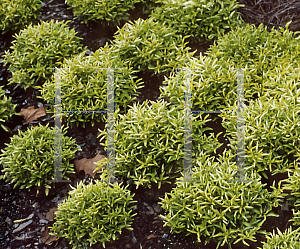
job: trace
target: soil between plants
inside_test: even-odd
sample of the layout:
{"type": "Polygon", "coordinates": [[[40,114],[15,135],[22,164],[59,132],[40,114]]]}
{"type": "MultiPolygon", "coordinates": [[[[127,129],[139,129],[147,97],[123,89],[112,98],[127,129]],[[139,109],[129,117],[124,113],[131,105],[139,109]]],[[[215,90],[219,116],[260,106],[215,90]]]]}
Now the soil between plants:
{"type": "MultiPolygon", "coordinates": [[[[42,195],[36,196],[35,189],[30,191],[17,188],[13,189],[13,185],[0,179],[0,248],[72,248],[67,241],[61,238],[48,244],[41,243],[41,234],[54,223],[45,219],[48,211],[66,198],[71,185],[75,186],[80,181],[89,182],[90,178],[84,176],[83,171],[71,177],[71,183],[56,183],[47,197],[42,195]],[[26,218],[30,216],[28,224],[23,229],[19,229],[25,222],[14,224],[14,220],[26,218]]],[[[205,246],[203,242],[198,244],[196,236],[186,236],[182,234],[170,234],[170,229],[163,226],[163,221],[158,215],[164,213],[158,204],[159,197],[164,197],[165,192],[170,192],[175,185],[173,180],[172,184],[165,184],[158,190],[156,184],[150,189],[140,189],[128,188],[135,194],[134,198],[137,202],[136,215],[132,225],[133,231],[123,230],[119,240],[106,244],[107,249],[119,249],[123,248],[142,249],[178,248],[185,249],[216,249],[216,244],[212,242],[205,246]]],[[[71,20],[69,26],[76,29],[78,36],[83,38],[82,43],[93,51],[111,41],[116,28],[107,28],[95,23],[81,24],[79,20],[74,18],[72,11],[68,9],[63,0],[45,0],[40,20],[71,20]]],[[[68,135],[76,139],[77,144],[82,148],[81,152],[76,153],[76,159],[87,158],[92,158],[98,153],[106,155],[97,138],[98,128],[103,129],[104,123],[96,123],[93,128],[89,123],[86,128],[76,127],[69,128],[68,135]]],[[[31,88],[25,91],[18,85],[7,85],[8,80],[11,76],[4,65],[0,63],[0,83],[12,99],[13,103],[17,104],[16,112],[33,105],[37,108],[47,104],[37,98],[39,92],[31,88]]],[[[259,6],[258,1],[239,1],[247,6],[241,9],[243,19],[257,24],[257,20],[266,21],[271,20],[263,16],[253,16],[254,11],[263,8],[265,16],[269,11],[274,19],[275,11],[272,12],[272,2],[264,1],[259,6]]],[[[143,79],[145,85],[136,101],[141,102],[147,99],[154,100],[159,97],[159,88],[163,78],[152,77],[148,74],[143,73],[138,75],[143,79]]],[[[270,231],[277,227],[282,230],[289,226],[288,220],[292,217],[291,211],[280,205],[275,211],[279,215],[278,219],[270,216],[261,228],[270,231]]],[[[23,118],[19,116],[14,116],[11,122],[6,123],[14,135],[20,130],[24,131],[32,125],[23,123],[23,118]]],[[[11,46],[13,32],[0,36],[0,56],[11,46]]],[[[245,246],[241,243],[235,244],[233,248],[256,248],[265,240],[264,236],[257,235],[258,242],[249,242],[250,247],[245,246]]],[[[208,126],[212,128],[214,133],[225,132],[219,118],[214,122],[209,122],[208,126]]],[[[0,150],[9,142],[12,135],[0,130],[0,150]]],[[[49,113],[46,117],[42,117],[32,123],[33,126],[39,123],[44,125],[48,123],[53,126],[54,122],[49,113]]],[[[211,43],[206,45],[188,44],[193,50],[197,49],[196,57],[201,52],[205,52],[211,43]]],[[[131,21],[140,17],[145,18],[138,8],[131,12],[131,21]]],[[[217,154],[222,153],[228,141],[221,135],[219,141],[225,144],[218,150],[217,154]]],[[[287,176],[280,175],[265,181],[270,186],[273,180],[277,181],[287,176]]],[[[280,4],[284,5],[288,1],[278,1],[273,7],[279,10],[280,4]]],[[[96,244],[91,248],[102,248],[101,244],[96,244]]],[[[283,24],[283,20],[278,18],[278,26],[283,24]]],[[[300,30],[295,23],[293,31],[300,30]]],[[[221,249],[227,249],[224,245],[221,249]]],[[[270,25],[275,23],[264,23],[270,25]]]]}

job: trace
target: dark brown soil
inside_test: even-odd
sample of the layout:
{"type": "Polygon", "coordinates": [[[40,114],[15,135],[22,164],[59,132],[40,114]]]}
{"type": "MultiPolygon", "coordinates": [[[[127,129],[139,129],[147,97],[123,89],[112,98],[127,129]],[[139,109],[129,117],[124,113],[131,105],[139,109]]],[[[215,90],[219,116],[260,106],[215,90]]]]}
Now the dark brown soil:
{"type": "MultiPolygon", "coordinates": [[[[40,195],[36,198],[34,189],[31,191],[12,188],[12,184],[0,180],[0,248],[71,248],[65,240],[61,238],[47,245],[41,242],[41,232],[53,223],[43,219],[49,210],[65,197],[70,189],[69,183],[56,183],[53,189],[47,197],[40,195]],[[33,213],[31,224],[19,232],[12,233],[15,228],[14,220],[26,218],[33,213]]],[[[134,199],[137,200],[136,215],[132,226],[134,230],[130,231],[125,230],[118,241],[107,244],[106,249],[119,249],[123,248],[142,249],[178,248],[185,249],[215,249],[217,244],[211,243],[205,246],[204,243],[198,243],[195,236],[186,236],[182,234],[170,234],[169,228],[163,227],[163,220],[157,216],[164,213],[157,203],[164,194],[171,191],[175,184],[162,186],[159,191],[155,185],[149,190],[145,189],[136,190],[130,186],[129,188],[135,195],[134,199]]],[[[290,20],[296,21],[290,27],[293,31],[300,30],[300,6],[298,1],[261,1],[239,0],[247,6],[240,9],[243,19],[248,22],[258,24],[262,22],[270,27],[284,27],[285,23],[290,20]]],[[[63,0],[44,0],[44,5],[41,20],[55,19],[60,20],[71,20],[70,27],[75,28],[79,36],[83,38],[82,42],[90,51],[94,51],[112,40],[116,27],[108,28],[96,23],[83,24],[73,16],[72,11],[68,9],[63,0]]],[[[98,128],[103,129],[104,123],[97,123],[93,128],[89,123],[86,128],[72,127],[68,130],[68,135],[76,139],[83,151],[77,154],[77,159],[94,157],[98,153],[106,155],[97,138],[98,128]]],[[[7,92],[7,96],[11,96],[13,103],[17,104],[16,112],[33,105],[37,107],[46,104],[38,98],[39,92],[30,88],[26,92],[18,85],[7,85],[7,81],[11,76],[8,72],[6,67],[0,63],[0,83],[7,92]]],[[[137,75],[143,79],[145,85],[136,101],[141,102],[147,99],[156,100],[159,95],[159,88],[164,77],[152,77],[148,74],[141,73],[137,75]]],[[[274,211],[279,214],[279,218],[268,218],[262,228],[271,231],[277,227],[283,230],[289,225],[288,221],[292,215],[290,211],[280,206],[274,211]]],[[[18,116],[14,116],[11,122],[6,124],[13,133],[7,133],[0,129],[0,149],[6,147],[4,143],[8,143],[12,134],[16,134],[20,130],[25,131],[30,125],[23,124],[23,119],[18,116]]],[[[11,46],[12,34],[0,35],[0,56],[11,46]]],[[[249,248],[253,249],[262,246],[260,242],[265,240],[264,236],[257,236],[258,243],[252,243],[247,247],[240,243],[233,246],[233,249],[249,248]]],[[[219,120],[208,122],[208,126],[214,128],[213,133],[225,132],[219,120]]],[[[205,52],[211,43],[206,45],[190,44],[192,50],[198,49],[195,57],[199,55],[200,51],[205,52]]],[[[78,180],[89,181],[82,172],[71,178],[71,185],[75,187],[78,180]]],[[[54,121],[49,115],[31,123],[33,125],[39,123],[53,125],[54,121]]],[[[131,20],[146,16],[141,14],[140,9],[131,12],[131,20]]],[[[217,152],[218,154],[222,152],[228,143],[224,136],[220,136],[220,142],[225,143],[217,152]]],[[[276,176],[265,182],[270,186],[273,181],[287,176],[276,176]]],[[[102,248],[102,245],[96,245],[92,248],[102,248]]],[[[226,249],[227,245],[221,248],[226,249]]]]}

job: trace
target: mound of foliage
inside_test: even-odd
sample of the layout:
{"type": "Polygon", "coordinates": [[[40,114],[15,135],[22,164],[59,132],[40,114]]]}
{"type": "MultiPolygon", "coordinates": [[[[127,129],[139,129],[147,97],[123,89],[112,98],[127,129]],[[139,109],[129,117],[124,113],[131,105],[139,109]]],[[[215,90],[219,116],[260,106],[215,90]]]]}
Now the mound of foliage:
{"type": "Polygon", "coordinates": [[[9,31],[15,31],[19,29],[23,28],[29,24],[35,19],[39,16],[43,1],[39,0],[1,0],[0,3],[1,8],[0,9],[0,33],[6,33],[9,31]]]}
{"type": "MultiPolygon", "coordinates": [[[[60,71],[61,87],[61,105],[63,112],[61,117],[65,117],[68,124],[75,123],[84,127],[87,122],[91,122],[92,126],[97,122],[106,121],[106,113],[96,113],[91,111],[105,111],[107,108],[107,68],[113,69],[113,80],[115,97],[114,98],[116,110],[120,108],[126,111],[127,105],[133,101],[138,94],[138,89],[143,88],[143,83],[135,75],[136,71],[132,69],[129,62],[127,64],[111,54],[110,48],[106,47],[98,50],[91,56],[86,56],[85,51],[65,61],[61,67],[65,68],[60,71]]],[[[55,84],[57,75],[53,73],[51,80],[49,80],[40,88],[41,94],[41,98],[51,104],[50,114],[54,112],[54,108],[55,84]]]]}
{"type": "Polygon", "coordinates": [[[64,60],[82,51],[82,46],[80,43],[81,38],[77,37],[74,29],[69,29],[67,22],[50,20],[50,22],[46,22],[42,21],[39,25],[29,25],[26,29],[21,30],[19,34],[14,35],[15,40],[11,43],[13,44],[4,56],[4,63],[9,65],[8,69],[12,74],[13,77],[9,79],[9,84],[20,83],[23,88],[26,89],[31,86],[36,86],[42,84],[51,77],[56,67],[61,67],[64,60]]]}
{"type": "MultiPolygon", "coordinates": [[[[47,126],[43,126],[39,124],[39,125],[27,130],[24,133],[18,130],[19,134],[12,137],[10,142],[5,149],[1,150],[0,161],[3,165],[3,170],[4,175],[1,175],[1,179],[14,183],[14,188],[18,186],[22,189],[36,187],[38,194],[41,187],[45,187],[45,193],[47,195],[51,186],[47,180],[54,180],[54,129],[47,126]]],[[[75,153],[78,149],[75,140],[65,136],[67,131],[64,127],[62,131],[63,136],[62,141],[62,178],[69,180],[69,177],[65,174],[75,173],[73,164],[69,161],[75,158],[75,153]]]]}
{"type": "Polygon", "coordinates": [[[105,180],[105,174],[102,174],[101,179],[84,186],[82,182],[69,193],[69,198],[62,203],[58,205],[58,210],[56,213],[55,222],[51,228],[52,233],[50,234],[68,239],[73,248],[85,248],[99,242],[105,247],[105,242],[109,242],[113,240],[117,240],[123,229],[134,230],[131,227],[132,222],[135,215],[131,213],[133,208],[132,204],[136,202],[133,199],[134,194],[131,194],[127,189],[116,182],[112,184],[105,180]]]}
{"type": "MultiPolygon", "coordinates": [[[[267,178],[265,171],[269,170],[273,174],[286,172],[289,168],[294,168],[300,159],[300,122],[298,117],[300,113],[300,100],[298,96],[290,97],[284,95],[279,99],[275,98],[269,99],[264,98],[253,101],[245,107],[244,114],[245,123],[244,130],[245,152],[246,157],[244,162],[248,166],[252,166],[257,172],[261,172],[267,178]]],[[[228,137],[233,147],[236,145],[237,133],[237,122],[236,105],[231,108],[224,109],[233,112],[225,112],[219,115],[223,119],[222,124],[226,130],[225,136],[228,137]]]]}
{"type": "Polygon", "coordinates": [[[258,249],[296,249],[300,248],[300,237],[299,228],[294,230],[290,227],[283,232],[281,232],[277,227],[277,231],[278,233],[277,235],[273,229],[273,233],[270,233],[266,236],[267,240],[266,242],[262,242],[263,244],[263,248],[258,247],[260,248],[258,249]]]}
{"type": "Polygon", "coordinates": [[[132,65],[135,70],[146,72],[151,72],[153,76],[155,74],[165,74],[175,70],[174,68],[181,66],[195,53],[193,52],[189,53],[190,48],[186,46],[185,38],[187,38],[177,34],[175,30],[161,23],[157,22],[152,18],[144,19],[139,18],[139,19],[133,22],[128,22],[121,28],[115,34],[111,50],[125,62],[132,62],[132,65]]]}
{"type": "Polygon", "coordinates": [[[164,81],[161,90],[161,96],[169,99],[174,104],[183,106],[184,100],[185,79],[187,70],[191,70],[192,97],[193,110],[198,110],[217,111],[234,105],[237,99],[237,68],[243,68],[243,80],[245,92],[244,93],[245,102],[257,99],[265,96],[277,98],[284,93],[292,91],[292,94],[299,96],[299,69],[300,57],[299,37],[295,38],[295,33],[288,31],[288,23],[285,29],[273,30],[270,34],[262,24],[257,28],[252,25],[246,24],[231,31],[218,39],[215,45],[210,47],[206,57],[201,54],[199,58],[191,58],[183,67],[179,74],[172,74],[164,81]]]}
{"type": "Polygon", "coordinates": [[[84,0],[86,1],[78,0],[65,0],[66,4],[70,5],[75,15],[81,18],[86,23],[89,21],[101,21],[103,25],[108,25],[115,26],[119,25],[121,21],[127,21],[130,15],[129,11],[134,9],[136,3],[140,2],[140,0],[84,0]]]}
{"type": "MultiPolygon", "coordinates": [[[[151,188],[151,183],[157,183],[159,189],[162,183],[170,182],[169,180],[179,175],[184,169],[184,141],[185,119],[184,109],[179,109],[162,100],[158,101],[146,101],[142,104],[134,104],[125,115],[119,115],[115,122],[115,135],[114,139],[115,143],[115,174],[120,176],[125,179],[132,179],[137,188],[140,186],[151,188]]],[[[217,139],[220,134],[215,137],[213,133],[208,135],[205,132],[213,129],[204,125],[209,121],[208,116],[198,114],[192,117],[192,138],[193,156],[200,151],[204,151],[209,154],[221,146],[217,139]]],[[[100,136],[105,135],[105,131],[101,131],[100,136]]],[[[100,141],[107,137],[103,136],[100,141]]],[[[106,144],[102,144],[107,146],[107,139],[106,144]]]]}
{"type": "Polygon", "coordinates": [[[191,41],[199,43],[204,43],[217,38],[233,28],[240,25],[243,22],[237,9],[243,6],[235,0],[193,0],[189,1],[181,0],[162,0],[156,1],[162,5],[156,8],[151,14],[156,21],[163,22],[174,28],[177,32],[183,36],[189,36],[191,41]]]}
{"type": "Polygon", "coordinates": [[[185,235],[196,234],[199,242],[201,241],[201,236],[205,236],[205,245],[212,240],[217,242],[217,248],[226,244],[231,248],[231,245],[240,241],[249,246],[247,241],[256,241],[255,235],[258,233],[267,233],[260,228],[268,216],[278,216],[271,211],[271,207],[277,206],[280,201],[279,197],[282,191],[272,186],[275,189],[270,193],[263,187],[267,184],[262,184],[259,176],[256,172],[245,167],[245,181],[236,180],[237,168],[235,160],[235,156],[230,150],[224,152],[216,161],[213,157],[203,154],[197,157],[193,168],[192,181],[184,181],[183,176],[177,179],[176,186],[170,193],[166,193],[164,198],[162,198],[160,203],[165,211],[164,215],[160,215],[164,220],[164,226],[169,226],[171,229],[171,233],[184,233],[185,235]]]}

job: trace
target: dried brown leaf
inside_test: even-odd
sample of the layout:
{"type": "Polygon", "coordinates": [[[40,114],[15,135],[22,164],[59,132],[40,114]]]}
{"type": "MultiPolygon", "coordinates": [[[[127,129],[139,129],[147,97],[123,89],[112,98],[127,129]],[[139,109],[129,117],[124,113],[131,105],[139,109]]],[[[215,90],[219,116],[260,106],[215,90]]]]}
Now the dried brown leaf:
{"type": "Polygon", "coordinates": [[[46,215],[46,219],[50,221],[53,221],[55,216],[55,214],[54,213],[59,209],[56,207],[52,208],[51,208],[46,215]]]}
{"type": "Polygon", "coordinates": [[[28,123],[38,119],[40,117],[46,116],[46,108],[48,107],[41,107],[37,109],[34,108],[34,106],[31,106],[26,109],[21,109],[21,112],[18,114],[21,114],[25,120],[26,122],[24,123],[28,123]]]}
{"type": "Polygon", "coordinates": [[[48,245],[56,240],[57,240],[57,238],[59,237],[55,236],[49,234],[50,230],[48,227],[43,231],[41,233],[41,242],[48,245]]]}
{"type": "Polygon", "coordinates": [[[88,174],[94,178],[97,172],[92,172],[98,167],[95,163],[99,161],[104,158],[105,158],[105,156],[98,154],[93,158],[91,159],[84,158],[80,160],[76,160],[74,161],[75,167],[77,172],[80,172],[82,169],[85,173],[86,176],[88,174]]]}

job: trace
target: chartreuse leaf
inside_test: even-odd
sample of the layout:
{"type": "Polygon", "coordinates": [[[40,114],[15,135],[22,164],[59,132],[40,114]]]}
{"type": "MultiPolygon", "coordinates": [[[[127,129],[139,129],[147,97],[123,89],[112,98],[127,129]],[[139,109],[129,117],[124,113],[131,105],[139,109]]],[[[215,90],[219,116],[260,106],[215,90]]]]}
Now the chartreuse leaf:
{"type": "MultiPolygon", "coordinates": [[[[53,21],[47,22],[42,21],[42,22],[36,25],[29,25],[18,33],[20,34],[14,35],[15,39],[12,43],[11,49],[4,54],[4,63],[10,65],[8,69],[12,74],[13,77],[9,80],[9,84],[20,83],[23,88],[26,89],[31,86],[35,87],[40,86],[46,81],[50,79],[53,74],[54,70],[53,68],[59,68],[64,60],[83,50],[82,46],[80,43],[81,38],[77,36],[75,30],[68,27],[67,22],[61,21],[53,21]]],[[[53,94],[51,97],[53,102],[53,94]]]]}
{"type": "MultiPolygon", "coordinates": [[[[135,103],[131,106],[126,115],[119,115],[115,123],[116,136],[115,143],[115,153],[116,151],[115,166],[116,174],[124,178],[131,179],[138,189],[139,186],[151,188],[151,183],[157,183],[159,188],[165,183],[169,182],[169,180],[178,176],[183,172],[184,146],[184,132],[185,127],[184,110],[180,110],[174,106],[163,100],[157,101],[146,101],[141,104],[135,103]]],[[[193,142],[192,146],[195,154],[201,151],[210,153],[221,145],[213,134],[206,137],[202,135],[205,125],[210,120],[206,117],[199,116],[194,118],[192,123],[193,137],[193,142]]],[[[100,136],[106,133],[102,132],[100,136]]],[[[101,140],[106,139],[103,136],[101,140]]]]}
{"type": "Polygon", "coordinates": [[[273,207],[275,203],[283,198],[283,194],[270,195],[260,180],[260,176],[254,171],[249,168],[245,169],[246,178],[244,182],[235,180],[235,176],[237,172],[235,157],[231,150],[227,151],[226,151],[215,161],[213,157],[209,157],[204,153],[199,154],[193,164],[192,180],[189,182],[184,181],[183,177],[178,178],[176,182],[176,186],[170,193],[166,193],[159,203],[165,211],[165,216],[160,215],[164,220],[164,225],[171,227],[172,233],[196,234],[199,242],[201,236],[205,237],[207,242],[214,240],[220,246],[227,244],[230,248],[232,244],[241,241],[247,246],[247,240],[255,241],[255,234],[265,232],[260,230],[266,217],[274,215],[268,207],[273,207]],[[263,210],[258,213],[254,211],[263,210]],[[241,207],[241,214],[239,211],[241,207]]]}
{"type": "MultiPolygon", "coordinates": [[[[3,165],[4,180],[11,182],[16,182],[14,187],[20,186],[20,189],[36,187],[38,193],[41,186],[45,187],[45,194],[49,193],[51,186],[46,180],[54,179],[54,130],[47,125],[43,126],[39,124],[39,125],[23,132],[19,130],[19,134],[13,136],[10,143],[2,150],[2,154],[0,154],[0,161],[3,165]]],[[[73,165],[68,162],[74,158],[75,153],[78,149],[75,140],[65,136],[66,132],[67,132],[65,127],[62,131],[64,135],[62,142],[62,179],[68,179],[64,174],[71,173],[75,173],[74,170],[73,165]]]]}

